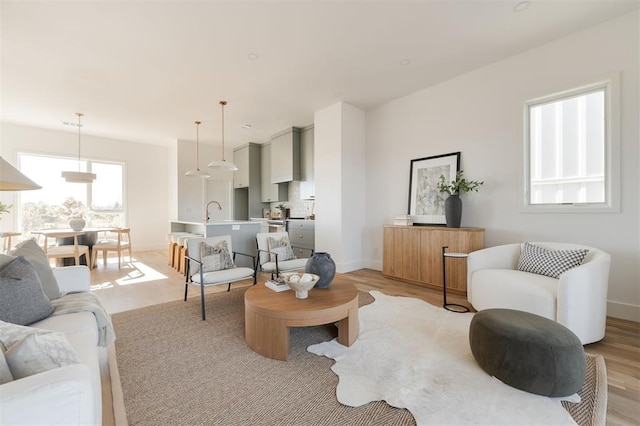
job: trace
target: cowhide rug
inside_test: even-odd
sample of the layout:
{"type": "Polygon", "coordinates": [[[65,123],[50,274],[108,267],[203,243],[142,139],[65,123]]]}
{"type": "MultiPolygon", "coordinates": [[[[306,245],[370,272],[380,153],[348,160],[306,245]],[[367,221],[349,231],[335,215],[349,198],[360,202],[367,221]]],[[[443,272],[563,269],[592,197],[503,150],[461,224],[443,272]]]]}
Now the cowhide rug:
{"type": "Polygon", "coordinates": [[[515,389],[486,374],[473,359],[468,340],[468,330],[473,313],[459,314],[435,307],[419,299],[388,296],[376,291],[370,291],[376,301],[359,309],[359,337],[351,347],[345,347],[334,340],[309,346],[308,351],[317,355],[322,355],[335,360],[332,370],[338,375],[337,398],[339,402],[348,406],[358,407],[373,401],[382,400],[395,407],[409,409],[418,425],[449,424],[526,425],[575,424],[568,412],[562,407],[559,400],[536,395],[515,389]]]}

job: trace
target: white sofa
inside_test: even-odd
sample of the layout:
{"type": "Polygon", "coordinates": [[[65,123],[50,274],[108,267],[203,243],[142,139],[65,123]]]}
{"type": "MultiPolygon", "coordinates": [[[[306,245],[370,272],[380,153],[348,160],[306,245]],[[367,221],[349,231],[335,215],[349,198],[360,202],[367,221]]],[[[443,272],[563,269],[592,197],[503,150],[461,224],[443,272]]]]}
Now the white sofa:
{"type": "MultiPolygon", "coordinates": [[[[102,425],[101,363],[107,363],[106,351],[102,356],[99,352],[107,349],[98,346],[99,335],[97,323],[94,314],[90,312],[79,312],[53,316],[29,325],[32,327],[63,332],[76,353],[81,363],[57,368],[0,385],[0,425],[19,425],[23,424],[38,425],[102,425]]],[[[90,272],[86,266],[72,266],[53,269],[61,293],[84,291],[90,291],[90,272]]]]}
{"type": "Polygon", "coordinates": [[[589,250],[581,265],[562,273],[558,279],[547,276],[516,270],[521,251],[521,243],[496,246],[476,251],[469,254],[467,266],[467,298],[477,311],[494,308],[505,308],[530,312],[553,320],[565,326],[575,333],[584,345],[603,339],[605,332],[607,296],[610,263],[610,255],[596,248],[573,244],[550,242],[535,242],[531,244],[551,250],[562,250],[585,249],[589,250]]]}

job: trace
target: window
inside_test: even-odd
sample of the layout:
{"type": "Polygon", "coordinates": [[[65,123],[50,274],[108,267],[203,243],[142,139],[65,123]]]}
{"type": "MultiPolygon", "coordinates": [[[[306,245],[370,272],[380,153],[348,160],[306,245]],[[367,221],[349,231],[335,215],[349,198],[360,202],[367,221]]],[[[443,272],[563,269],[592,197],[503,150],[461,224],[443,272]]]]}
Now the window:
{"type": "Polygon", "coordinates": [[[525,208],[540,211],[615,211],[614,192],[618,171],[613,169],[613,155],[617,153],[613,115],[617,112],[613,107],[618,98],[614,96],[613,78],[605,81],[565,92],[526,102],[525,109],[526,139],[525,160],[525,208]]]}
{"type": "Polygon", "coordinates": [[[93,184],[68,183],[61,176],[61,171],[78,170],[78,160],[76,159],[30,154],[19,154],[18,158],[21,171],[44,188],[37,190],[20,192],[20,226],[23,234],[29,234],[34,230],[56,228],[68,228],[69,219],[80,214],[87,221],[87,227],[102,227],[125,226],[124,185],[124,164],[83,160],[80,164],[81,170],[94,172],[98,176],[93,184]]]}

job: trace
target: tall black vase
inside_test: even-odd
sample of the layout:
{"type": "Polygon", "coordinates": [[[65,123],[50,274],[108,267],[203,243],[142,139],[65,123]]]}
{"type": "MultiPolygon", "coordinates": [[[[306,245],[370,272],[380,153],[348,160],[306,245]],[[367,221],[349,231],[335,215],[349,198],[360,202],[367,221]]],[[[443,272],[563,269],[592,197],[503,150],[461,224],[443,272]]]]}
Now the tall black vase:
{"type": "Polygon", "coordinates": [[[452,228],[460,228],[461,224],[462,210],[462,201],[457,193],[456,195],[450,195],[445,201],[445,212],[446,226],[452,228]]]}
{"type": "Polygon", "coordinates": [[[329,286],[335,275],[336,269],[335,263],[328,253],[324,252],[316,252],[313,256],[308,259],[305,266],[305,272],[311,273],[319,276],[319,281],[315,284],[315,288],[325,288],[329,286]]]}

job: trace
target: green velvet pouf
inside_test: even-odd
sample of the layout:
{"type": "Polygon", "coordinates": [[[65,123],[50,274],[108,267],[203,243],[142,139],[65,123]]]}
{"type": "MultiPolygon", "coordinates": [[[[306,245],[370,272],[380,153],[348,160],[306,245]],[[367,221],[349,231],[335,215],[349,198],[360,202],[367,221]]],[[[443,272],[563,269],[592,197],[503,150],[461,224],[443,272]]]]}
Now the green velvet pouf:
{"type": "Polygon", "coordinates": [[[586,367],[584,349],[578,337],[566,327],[546,318],[526,312],[508,309],[488,309],[475,314],[470,324],[469,337],[472,354],[479,365],[484,371],[500,380],[504,383],[518,389],[536,394],[552,397],[570,396],[580,390],[584,384],[586,367]]]}

